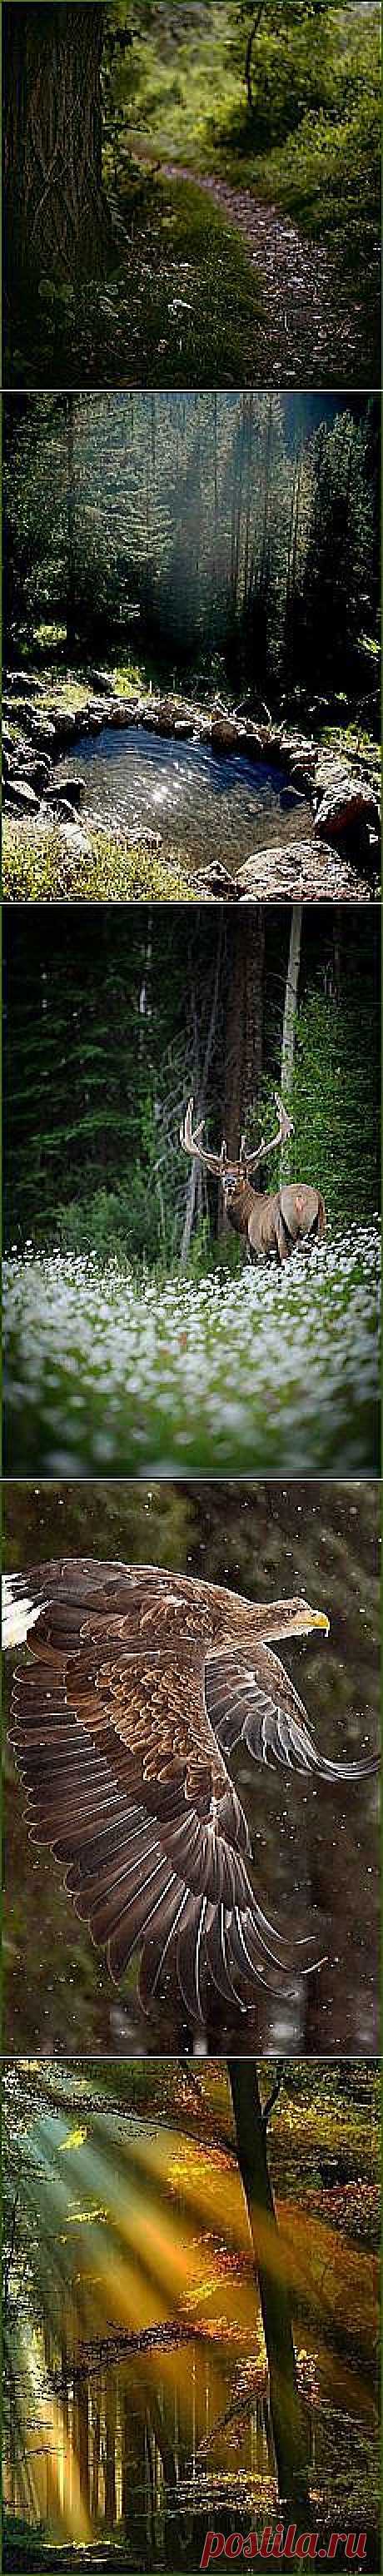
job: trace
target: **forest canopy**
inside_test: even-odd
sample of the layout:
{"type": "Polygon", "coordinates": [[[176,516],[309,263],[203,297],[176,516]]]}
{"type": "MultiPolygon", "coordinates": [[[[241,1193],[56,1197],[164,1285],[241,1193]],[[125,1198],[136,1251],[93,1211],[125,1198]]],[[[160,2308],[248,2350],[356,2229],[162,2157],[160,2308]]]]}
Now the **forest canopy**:
{"type": "Polygon", "coordinates": [[[298,685],[355,699],[374,697],[379,625],[379,413],[377,403],[251,392],[240,394],[44,395],[5,404],[5,612],[7,653],[12,660],[54,650],[77,656],[113,649],[120,659],[149,649],[167,669],[193,665],[210,676],[218,654],[223,668],[265,690],[298,685]]]}

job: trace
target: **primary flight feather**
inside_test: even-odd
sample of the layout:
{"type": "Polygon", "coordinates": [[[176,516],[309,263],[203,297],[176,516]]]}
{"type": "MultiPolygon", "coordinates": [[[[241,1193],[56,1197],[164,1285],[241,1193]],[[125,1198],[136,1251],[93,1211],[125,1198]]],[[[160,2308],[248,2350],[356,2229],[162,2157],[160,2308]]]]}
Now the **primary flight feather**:
{"type": "Polygon", "coordinates": [[[244,1810],[231,1780],[227,1762],[240,1737],[254,1758],[333,1782],[359,1779],[376,1767],[373,1756],[354,1764],[335,1764],[321,1757],[308,1731],[305,1709],[273,1649],[274,1642],[328,1628],[328,1618],[299,1599],[258,1605],[225,1588],[151,1567],[62,1559],[10,1579],[9,1643],[28,1639],[28,1660],[17,1665],[12,1689],[11,1734],[17,1765],[27,1791],[33,1839],[52,1848],[78,1913],[106,1954],[111,1975],[119,1981],[134,1950],[141,1950],[139,1993],[145,2008],[177,1989],[191,2024],[204,2021],[212,1986],[233,2012],[253,2002],[256,1981],[284,1993],[297,1972],[318,1966],[310,1937],[300,1939],[293,1927],[282,1934],[259,1903],[251,1874],[251,1847],[244,1810]]]}

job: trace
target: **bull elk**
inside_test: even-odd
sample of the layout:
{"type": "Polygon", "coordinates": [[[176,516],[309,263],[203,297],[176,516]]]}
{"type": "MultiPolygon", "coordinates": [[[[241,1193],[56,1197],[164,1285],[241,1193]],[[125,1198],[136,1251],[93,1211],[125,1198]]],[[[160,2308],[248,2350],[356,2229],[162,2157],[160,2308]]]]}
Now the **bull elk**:
{"type": "Polygon", "coordinates": [[[321,1192],[307,1183],[283,1183],[274,1193],[262,1193],[251,1186],[251,1177],[266,1155],[287,1141],[294,1131],[294,1123],[277,1094],[274,1093],[279,1121],[278,1131],[267,1143],[263,1137],[254,1152],[247,1152],[244,1135],[241,1140],[239,1159],[236,1163],[229,1158],[224,1140],[218,1155],[206,1150],[201,1142],[204,1120],[193,1130],[193,1098],[189,1101],[180,1131],[180,1140],[183,1150],[217,1178],[222,1188],[226,1212],[230,1223],[237,1232],[246,1236],[251,1256],[268,1259],[274,1252],[280,1264],[289,1258],[297,1242],[304,1240],[312,1242],[326,1233],[326,1212],[321,1192]]]}

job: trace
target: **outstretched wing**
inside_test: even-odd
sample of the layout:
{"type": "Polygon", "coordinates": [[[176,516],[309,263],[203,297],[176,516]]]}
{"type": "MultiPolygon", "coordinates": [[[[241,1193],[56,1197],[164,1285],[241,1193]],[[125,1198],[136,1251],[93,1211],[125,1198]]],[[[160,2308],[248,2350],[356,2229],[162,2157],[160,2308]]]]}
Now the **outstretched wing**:
{"type": "Polygon", "coordinates": [[[215,1737],[205,1692],[207,1647],[193,1585],[153,1569],[134,1570],[83,1563],[43,1568],[28,1579],[29,1602],[43,1601],[27,1660],[15,1673],[12,1700],[12,1736],[17,1762],[27,1789],[33,1837],[52,1848],[80,1916],[84,1917],[95,1941],[105,1946],[111,1974],[118,1980],[137,1946],[141,1948],[140,1992],[144,2003],[177,1985],[191,2020],[204,2019],[209,1979],[230,2004],[245,2007],[257,1978],[279,1991],[299,1965],[313,1965],[313,1944],[282,1936],[257,1902],[246,1862],[248,1839],[245,1819],[215,1737]]]}
{"type": "Polygon", "coordinates": [[[378,1767],[377,1757],[370,1755],[359,1762],[339,1763],[326,1759],[317,1749],[308,1729],[305,1710],[292,1682],[276,1655],[267,1647],[257,1644],[256,1665],[245,1651],[236,1649],[214,1653],[208,1663],[206,1685],[207,1706],[217,1742],[225,1759],[229,1758],[236,1742],[242,1738],[254,1759],[275,1765],[280,1764],[305,1775],[310,1774],[332,1783],[357,1780],[374,1772],[378,1767]]]}

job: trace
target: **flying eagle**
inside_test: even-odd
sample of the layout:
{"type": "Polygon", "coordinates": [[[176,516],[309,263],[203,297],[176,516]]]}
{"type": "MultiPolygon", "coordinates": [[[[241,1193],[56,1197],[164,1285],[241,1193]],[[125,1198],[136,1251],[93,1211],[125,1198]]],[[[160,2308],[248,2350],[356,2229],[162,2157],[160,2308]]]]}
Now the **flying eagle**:
{"type": "Polygon", "coordinates": [[[158,1569],[80,1559],[47,1564],[10,1580],[9,1643],[31,1642],[27,1660],[17,1664],[12,1689],[11,1734],[17,1766],[27,1790],[32,1840],[51,1847],[77,1911],[105,1952],[112,1977],[119,1981],[134,1950],[141,1949],[139,1993],[144,2008],[178,1990],[192,2026],[204,2021],[212,1986],[229,2006],[244,2010],[254,1998],[256,1981],[285,1994],[298,1971],[320,1966],[312,1938],[300,1938],[293,1924],[281,1933],[260,1904],[252,1876],[250,1834],[227,1764],[239,1738],[253,1757],[331,1783],[361,1779],[377,1767],[373,1757],[341,1765],[322,1758],[309,1734],[304,1707],[274,1650],[276,1642],[328,1630],[328,1618],[299,1599],[257,1604],[226,1588],[158,1569]]]}

